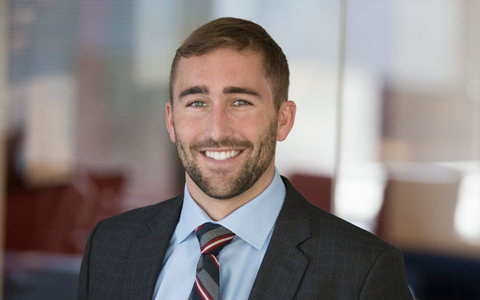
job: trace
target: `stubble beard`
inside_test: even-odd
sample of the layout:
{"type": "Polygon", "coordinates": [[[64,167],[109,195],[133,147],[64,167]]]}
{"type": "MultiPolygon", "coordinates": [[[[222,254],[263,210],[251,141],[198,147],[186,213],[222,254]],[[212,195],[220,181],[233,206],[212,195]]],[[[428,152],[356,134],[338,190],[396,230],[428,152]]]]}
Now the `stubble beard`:
{"type": "MultiPolygon", "coordinates": [[[[274,118],[262,135],[259,140],[256,152],[251,152],[238,173],[231,182],[225,183],[223,187],[215,184],[214,179],[209,177],[203,173],[198,164],[196,157],[199,153],[198,149],[205,148],[219,147],[234,148],[241,148],[245,151],[251,151],[255,148],[252,142],[248,141],[239,141],[231,138],[227,138],[217,141],[211,139],[204,141],[185,145],[175,131],[176,145],[180,159],[187,173],[195,184],[208,196],[217,199],[231,199],[243,193],[252,187],[266,171],[271,163],[275,153],[278,118],[274,118]]],[[[215,178],[223,178],[227,176],[230,171],[229,169],[218,169],[214,175],[215,178]]]]}

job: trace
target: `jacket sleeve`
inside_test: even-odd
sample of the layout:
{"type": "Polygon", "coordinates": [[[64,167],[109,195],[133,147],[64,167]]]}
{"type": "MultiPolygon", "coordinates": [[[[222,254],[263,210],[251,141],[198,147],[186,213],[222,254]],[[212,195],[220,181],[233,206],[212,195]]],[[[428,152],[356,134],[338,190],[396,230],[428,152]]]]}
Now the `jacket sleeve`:
{"type": "Polygon", "coordinates": [[[98,227],[99,227],[100,223],[99,222],[91,232],[88,238],[85,249],[81,265],[79,278],[78,282],[77,293],[77,300],[88,300],[89,275],[89,267],[91,250],[92,248],[93,238],[98,227]]]}
{"type": "Polygon", "coordinates": [[[370,300],[414,300],[408,286],[404,262],[402,253],[397,249],[393,247],[390,247],[380,254],[371,269],[367,277],[360,296],[361,300],[369,299],[370,300]]]}

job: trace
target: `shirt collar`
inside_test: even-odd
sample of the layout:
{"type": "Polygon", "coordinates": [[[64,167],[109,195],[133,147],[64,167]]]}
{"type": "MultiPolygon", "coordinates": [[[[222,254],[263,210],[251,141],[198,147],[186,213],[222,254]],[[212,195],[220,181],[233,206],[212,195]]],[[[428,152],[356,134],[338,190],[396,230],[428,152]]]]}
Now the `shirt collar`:
{"type": "Polygon", "coordinates": [[[258,249],[262,248],[267,238],[275,223],[284,201],[286,193],[286,188],[276,168],[274,178],[268,187],[259,195],[223,219],[217,222],[212,221],[199,205],[192,199],[192,198],[185,184],[184,201],[178,225],[177,224],[178,243],[182,243],[197,227],[206,222],[218,223],[233,232],[239,237],[254,247],[258,249]]]}

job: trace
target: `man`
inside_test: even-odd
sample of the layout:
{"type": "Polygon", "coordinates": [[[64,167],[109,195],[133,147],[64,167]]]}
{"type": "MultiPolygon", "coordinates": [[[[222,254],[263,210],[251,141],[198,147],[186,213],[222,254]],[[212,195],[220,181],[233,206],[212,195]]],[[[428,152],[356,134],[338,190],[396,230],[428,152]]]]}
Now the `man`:
{"type": "Polygon", "coordinates": [[[289,73],[287,61],[281,49],[261,27],[249,21],[223,17],[198,28],[178,49],[172,65],[170,81],[170,103],[166,104],[167,127],[171,140],[175,143],[186,172],[185,194],[152,206],[138,209],[100,222],[90,235],[82,264],[78,292],[78,299],[291,299],[412,299],[407,285],[402,255],[399,250],[376,237],[310,204],[276,171],[274,163],[276,141],[284,141],[293,126],[296,107],[288,98],[289,73]]]}

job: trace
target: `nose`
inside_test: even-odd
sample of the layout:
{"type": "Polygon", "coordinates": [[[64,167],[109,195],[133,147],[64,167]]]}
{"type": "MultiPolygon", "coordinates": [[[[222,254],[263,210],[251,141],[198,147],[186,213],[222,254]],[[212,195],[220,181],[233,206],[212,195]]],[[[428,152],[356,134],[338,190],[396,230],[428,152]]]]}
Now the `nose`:
{"type": "Polygon", "coordinates": [[[228,111],[223,105],[214,105],[209,115],[207,130],[207,135],[212,139],[216,141],[220,141],[224,138],[229,137],[233,134],[232,121],[231,117],[229,116],[228,111]]]}

